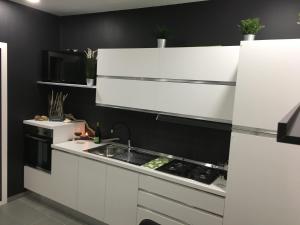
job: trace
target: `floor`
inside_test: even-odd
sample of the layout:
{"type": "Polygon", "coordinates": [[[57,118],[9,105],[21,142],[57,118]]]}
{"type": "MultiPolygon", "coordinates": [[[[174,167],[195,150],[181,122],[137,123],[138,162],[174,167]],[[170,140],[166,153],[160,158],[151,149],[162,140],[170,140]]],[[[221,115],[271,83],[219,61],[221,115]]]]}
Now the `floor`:
{"type": "Polygon", "coordinates": [[[26,193],[25,195],[15,200],[10,202],[6,205],[0,207],[0,225],[105,225],[102,223],[97,222],[81,214],[79,214],[74,211],[61,206],[51,201],[45,199],[33,193],[26,193]]]}

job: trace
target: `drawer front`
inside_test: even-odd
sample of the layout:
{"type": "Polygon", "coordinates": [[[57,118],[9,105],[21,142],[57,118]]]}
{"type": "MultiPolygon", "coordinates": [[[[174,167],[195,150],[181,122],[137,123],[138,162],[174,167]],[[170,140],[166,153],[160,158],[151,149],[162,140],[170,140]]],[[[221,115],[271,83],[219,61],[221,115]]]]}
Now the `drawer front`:
{"type": "Polygon", "coordinates": [[[196,190],[179,185],[172,183],[159,179],[154,178],[149,176],[141,175],[140,177],[139,184],[139,188],[150,192],[156,194],[181,202],[190,206],[194,207],[220,215],[224,215],[224,210],[225,200],[223,197],[196,190]]]}
{"type": "Polygon", "coordinates": [[[51,198],[51,193],[53,188],[51,174],[46,173],[42,171],[26,166],[24,166],[24,187],[27,189],[44,196],[48,198],[51,198]]]}
{"type": "MultiPolygon", "coordinates": [[[[223,218],[212,214],[201,211],[173,201],[162,197],[145,192],[139,190],[138,203],[139,205],[149,209],[154,210],[162,214],[181,221],[188,224],[193,225],[222,225],[223,218]]],[[[173,189],[168,189],[171,190],[173,189]]]]}
{"type": "Polygon", "coordinates": [[[145,220],[151,220],[161,225],[184,225],[184,224],[172,219],[155,212],[142,208],[138,208],[138,214],[137,225],[139,225],[145,220]]]}

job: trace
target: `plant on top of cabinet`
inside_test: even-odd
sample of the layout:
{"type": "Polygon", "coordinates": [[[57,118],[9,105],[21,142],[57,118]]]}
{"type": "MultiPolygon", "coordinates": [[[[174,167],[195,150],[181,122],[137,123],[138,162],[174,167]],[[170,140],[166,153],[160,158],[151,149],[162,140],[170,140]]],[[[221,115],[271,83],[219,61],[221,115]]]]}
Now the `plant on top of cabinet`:
{"type": "Polygon", "coordinates": [[[96,49],[94,52],[92,49],[88,48],[88,49],[84,51],[86,58],[86,81],[88,86],[92,86],[94,85],[94,81],[96,77],[96,73],[97,57],[97,53],[96,49]]]}
{"type": "Polygon", "coordinates": [[[161,26],[157,26],[156,32],[156,36],[157,40],[158,48],[162,48],[166,47],[166,42],[169,36],[170,31],[169,30],[167,27],[161,26]]]}
{"type": "Polygon", "coordinates": [[[250,18],[248,19],[241,20],[239,25],[237,26],[240,28],[241,32],[244,36],[244,40],[251,41],[255,39],[255,35],[266,26],[262,25],[259,18],[250,18]]]}

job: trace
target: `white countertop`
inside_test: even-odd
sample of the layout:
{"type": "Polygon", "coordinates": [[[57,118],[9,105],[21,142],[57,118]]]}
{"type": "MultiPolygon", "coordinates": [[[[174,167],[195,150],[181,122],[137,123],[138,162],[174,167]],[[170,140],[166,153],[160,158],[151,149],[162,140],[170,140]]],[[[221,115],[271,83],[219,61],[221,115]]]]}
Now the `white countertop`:
{"type": "Polygon", "coordinates": [[[35,120],[31,119],[33,120],[24,120],[23,123],[29,125],[45,128],[49,129],[53,129],[57,127],[66,126],[72,126],[75,124],[73,123],[58,122],[52,121],[39,121],[35,120]]]}
{"type": "Polygon", "coordinates": [[[220,178],[213,183],[209,185],[189,179],[176,176],[155,170],[143,167],[144,166],[138,166],[117,160],[110,158],[100,156],[89,153],[87,150],[99,147],[106,144],[95,144],[90,141],[69,141],[63,143],[57,144],[53,144],[52,147],[54,149],[66,152],[87,158],[95,160],[108,164],[120,167],[140,173],[155,177],[166,180],[196,189],[214,194],[225,197],[226,193],[225,189],[218,184],[223,183],[220,178]]]}

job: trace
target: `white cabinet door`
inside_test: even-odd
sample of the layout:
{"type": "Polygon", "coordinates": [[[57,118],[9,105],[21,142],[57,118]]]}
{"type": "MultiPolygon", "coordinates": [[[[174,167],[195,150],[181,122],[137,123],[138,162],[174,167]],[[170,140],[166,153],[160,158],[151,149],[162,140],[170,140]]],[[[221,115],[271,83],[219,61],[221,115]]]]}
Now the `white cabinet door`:
{"type": "Polygon", "coordinates": [[[99,162],[83,158],[79,158],[78,183],[78,210],[83,213],[98,220],[103,221],[105,212],[105,200],[106,178],[106,165],[99,162]]]}
{"type": "Polygon", "coordinates": [[[48,198],[52,197],[53,188],[53,184],[51,174],[42,171],[28,166],[24,166],[24,187],[27,189],[39,194],[48,198]]]}
{"type": "Polygon", "coordinates": [[[137,223],[136,225],[140,225],[144,220],[150,220],[155,222],[161,225],[184,225],[184,224],[167,217],[159,214],[155,212],[142,208],[138,208],[137,223]]]}
{"type": "Polygon", "coordinates": [[[269,40],[267,41],[242,42],[241,46],[237,82],[234,110],[233,123],[236,125],[265,129],[276,131],[278,122],[293,108],[299,103],[300,90],[299,86],[300,80],[300,65],[299,61],[300,53],[300,40],[269,40]]]}
{"type": "Polygon", "coordinates": [[[74,209],[77,209],[77,197],[78,175],[78,157],[67,153],[59,152],[61,151],[52,150],[52,175],[51,173],[53,185],[52,199],[62,204],[74,209]]]}
{"type": "Polygon", "coordinates": [[[276,142],[275,138],[264,137],[237,133],[233,133],[231,143],[227,189],[225,209],[224,225],[281,225],[285,224],[292,225],[296,225],[300,224],[300,216],[299,212],[300,206],[300,178],[299,174],[300,168],[300,146],[280,143],[276,142]]]}
{"type": "Polygon", "coordinates": [[[116,167],[111,166],[107,166],[107,176],[106,197],[105,211],[106,209],[105,217],[105,222],[110,225],[131,225],[136,224],[137,212],[137,207],[138,185],[138,174],[127,170],[116,167]]]}
{"type": "Polygon", "coordinates": [[[181,114],[186,115],[207,118],[207,119],[220,120],[228,122],[231,122],[232,118],[232,115],[234,99],[235,87],[231,86],[221,85],[193,84],[181,83],[171,83],[163,82],[159,84],[158,95],[158,102],[157,107],[158,111],[181,114]]]}
{"type": "Polygon", "coordinates": [[[126,107],[138,109],[156,110],[157,98],[157,82],[148,81],[126,80],[119,79],[115,79],[97,78],[97,86],[96,103],[114,106],[126,107]]]}
{"type": "Polygon", "coordinates": [[[177,48],[170,48],[160,49],[160,70],[161,76],[165,78],[178,79],[199,80],[235,82],[236,80],[237,69],[239,54],[239,46],[230,46],[226,47],[218,46],[213,47],[199,47],[177,48]]]}
{"type": "Polygon", "coordinates": [[[144,49],[98,49],[98,59],[97,74],[107,76],[116,76],[139,77],[159,77],[158,67],[159,53],[159,49],[155,48],[148,48],[144,49]]]}

